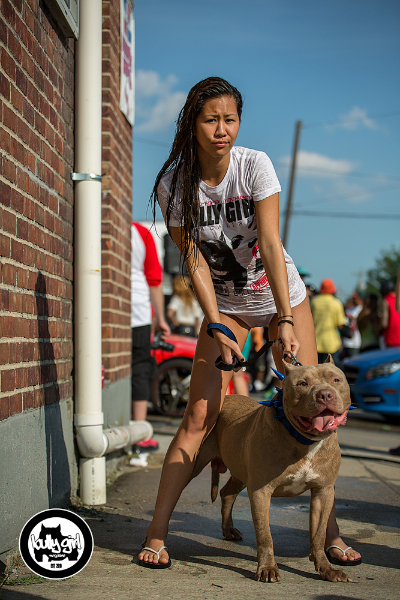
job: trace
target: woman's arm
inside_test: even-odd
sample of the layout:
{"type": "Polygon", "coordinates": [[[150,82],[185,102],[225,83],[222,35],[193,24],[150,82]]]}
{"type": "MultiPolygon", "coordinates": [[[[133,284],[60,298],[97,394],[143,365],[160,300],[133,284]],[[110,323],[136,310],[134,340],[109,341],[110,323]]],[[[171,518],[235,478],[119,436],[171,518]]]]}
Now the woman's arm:
{"type": "Polygon", "coordinates": [[[179,325],[179,323],[175,317],[176,312],[175,311],[175,310],[171,308],[167,308],[167,317],[168,319],[175,327],[179,325]]]}
{"type": "MultiPolygon", "coordinates": [[[[383,298],[381,305],[381,325],[383,330],[387,329],[387,328],[389,324],[389,307],[388,302],[384,299],[383,298]]],[[[374,323],[375,329],[376,327],[374,323]]]]}
{"type": "MultiPolygon", "coordinates": [[[[257,222],[258,246],[263,264],[271,289],[275,302],[278,317],[285,315],[291,315],[287,270],[281,242],[279,235],[279,194],[277,193],[269,197],[254,203],[257,222]]],[[[299,349],[299,344],[294,334],[294,329],[289,323],[284,323],[278,327],[279,336],[286,351],[290,350],[296,355],[299,349]]]]}
{"type": "MultiPolygon", "coordinates": [[[[220,316],[218,308],[213,284],[209,268],[207,263],[200,251],[195,252],[194,244],[192,243],[189,248],[188,257],[185,262],[191,281],[194,293],[208,323],[220,322],[220,316]]],[[[226,337],[222,332],[214,329],[213,334],[219,346],[223,362],[230,364],[234,354],[241,360],[244,358],[238,344],[226,337]]],[[[178,227],[170,227],[168,231],[182,255],[183,245],[183,230],[178,227]]]]}

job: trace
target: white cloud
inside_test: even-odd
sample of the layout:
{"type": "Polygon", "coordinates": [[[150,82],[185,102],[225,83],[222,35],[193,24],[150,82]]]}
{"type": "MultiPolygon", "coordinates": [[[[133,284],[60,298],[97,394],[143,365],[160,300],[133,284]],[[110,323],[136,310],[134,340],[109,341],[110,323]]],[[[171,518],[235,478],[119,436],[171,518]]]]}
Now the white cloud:
{"type": "MultiPolygon", "coordinates": [[[[337,175],[346,175],[353,171],[358,165],[358,163],[342,159],[335,159],[313,152],[299,151],[297,157],[298,176],[317,177],[337,177],[337,175]]],[[[285,156],[280,159],[279,163],[289,167],[291,165],[292,157],[290,156],[285,156]]]]}
{"type": "Polygon", "coordinates": [[[368,129],[376,130],[379,128],[377,123],[367,115],[367,111],[355,105],[347,114],[341,115],[338,123],[333,126],[340,127],[344,129],[351,130],[355,130],[361,127],[364,127],[368,129]]]}
{"type": "MultiPolygon", "coordinates": [[[[356,182],[351,182],[338,178],[330,182],[329,188],[324,185],[313,184],[313,193],[319,196],[319,200],[313,204],[335,203],[339,201],[346,201],[352,205],[357,205],[362,203],[371,198],[371,191],[356,182]]],[[[306,203],[302,207],[306,208],[306,203]]]]}
{"type": "Polygon", "coordinates": [[[135,89],[136,99],[136,112],[139,122],[136,127],[136,131],[149,133],[164,130],[176,120],[178,114],[186,99],[186,93],[179,91],[173,91],[173,87],[177,84],[178,80],[174,75],[170,75],[163,80],[160,77],[159,73],[151,71],[138,70],[136,74],[136,85],[135,89]]]}
{"type": "MultiPolygon", "coordinates": [[[[313,193],[319,197],[318,201],[297,204],[298,207],[305,208],[310,205],[320,204],[326,202],[335,202],[339,200],[347,200],[352,204],[358,204],[363,202],[371,197],[371,193],[364,187],[356,182],[349,181],[346,176],[351,175],[360,163],[342,159],[334,159],[314,152],[300,151],[297,157],[297,162],[296,177],[299,177],[311,179],[310,185],[313,193]],[[325,181],[329,178],[329,182],[325,181]]],[[[279,164],[284,165],[289,168],[292,160],[292,156],[286,156],[279,160],[279,164]]]]}

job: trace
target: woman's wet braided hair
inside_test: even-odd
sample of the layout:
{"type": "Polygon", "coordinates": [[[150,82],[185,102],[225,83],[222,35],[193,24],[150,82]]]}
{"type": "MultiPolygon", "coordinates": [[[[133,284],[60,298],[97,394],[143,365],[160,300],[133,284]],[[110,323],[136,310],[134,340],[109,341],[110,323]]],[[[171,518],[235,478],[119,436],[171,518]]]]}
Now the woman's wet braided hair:
{"type": "Polygon", "coordinates": [[[151,197],[154,219],[158,198],[157,191],[161,178],[167,173],[174,169],[171,183],[166,216],[166,224],[168,229],[174,199],[178,188],[179,196],[181,200],[181,225],[183,233],[182,248],[184,261],[189,255],[190,242],[194,241],[194,251],[197,252],[199,240],[199,206],[198,195],[201,172],[197,157],[197,141],[195,135],[196,120],[206,101],[223,96],[232,96],[236,103],[239,121],[241,117],[243,102],[240,92],[225,80],[217,77],[211,77],[198,82],[190,91],[186,101],[178,116],[174,141],[169,156],[157,176],[151,197]]]}

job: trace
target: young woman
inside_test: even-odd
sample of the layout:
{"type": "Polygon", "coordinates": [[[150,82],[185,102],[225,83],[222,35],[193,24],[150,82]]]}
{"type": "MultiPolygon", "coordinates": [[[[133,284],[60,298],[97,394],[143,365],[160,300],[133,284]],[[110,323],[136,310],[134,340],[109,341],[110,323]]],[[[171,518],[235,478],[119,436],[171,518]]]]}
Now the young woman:
{"type": "Polygon", "coordinates": [[[167,308],[167,317],[174,327],[173,333],[180,333],[197,337],[203,314],[190,286],[190,280],[188,276],[184,275],[176,275],[173,280],[173,294],[167,308]]]}
{"type": "MultiPolygon", "coordinates": [[[[242,350],[251,327],[269,325],[270,338],[275,339],[274,354],[277,366],[289,350],[304,364],[318,364],[313,323],[305,288],[292,261],[283,248],[278,233],[280,185],[271,162],[265,153],[234,146],[238,132],[242,109],[242,99],[238,90],[222,79],[213,77],[200,82],[192,88],[178,118],[176,133],[170,155],[157,177],[153,192],[154,203],[159,203],[170,234],[185,260],[194,291],[205,316],[200,332],[192,372],[189,401],[181,424],[165,457],[154,515],[139,560],[142,566],[164,568],[171,564],[165,545],[170,517],[183,489],[188,482],[198,450],[216,422],[232,373],[215,368],[215,360],[220,354],[224,363],[232,363],[233,357],[243,360],[242,350]]],[[[326,547],[337,545],[329,551],[344,564],[354,563],[361,555],[347,547],[340,538],[333,508],[327,528],[326,547]]]]}

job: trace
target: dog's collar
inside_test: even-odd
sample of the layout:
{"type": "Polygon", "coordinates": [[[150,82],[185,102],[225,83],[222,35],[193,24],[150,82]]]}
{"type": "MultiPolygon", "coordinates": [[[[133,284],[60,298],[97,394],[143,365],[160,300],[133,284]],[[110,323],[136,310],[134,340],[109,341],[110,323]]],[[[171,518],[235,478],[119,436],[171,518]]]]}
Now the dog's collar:
{"type": "MultiPolygon", "coordinates": [[[[298,432],[292,425],[287,418],[284,411],[283,406],[283,392],[282,388],[276,387],[275,388],[277,392],[277,396],[271,400],[259,401],[258,403],[269,407],[274,406],[276,410],[276,415],[275,415],[288,431],[296,440],[304,445],[310,445],[314,444],[318,440],[314,441],[307,438],[298,432]]],[[[272,369],[278,378],[281,381],[286,378],[283,374],[274,369],[272,369]]],[[[349,410],[358,408],[350,405],[349,410]]]]}
{"type": "Polygon", "coordinates": [[[277,396],[271,400],[264,401],[260,401],[259,404],[271,407],[271,406],[275,407],[276,411],[275,417],[281,422],[290,434],[293,437],[300,443],[304,445],[310,445],[314,444],[317,440],[314,441],[307,438],[297,431],[289,421],[286,416],[283,407],[283,392],[281,388],[276,387],[277,396]]]}

